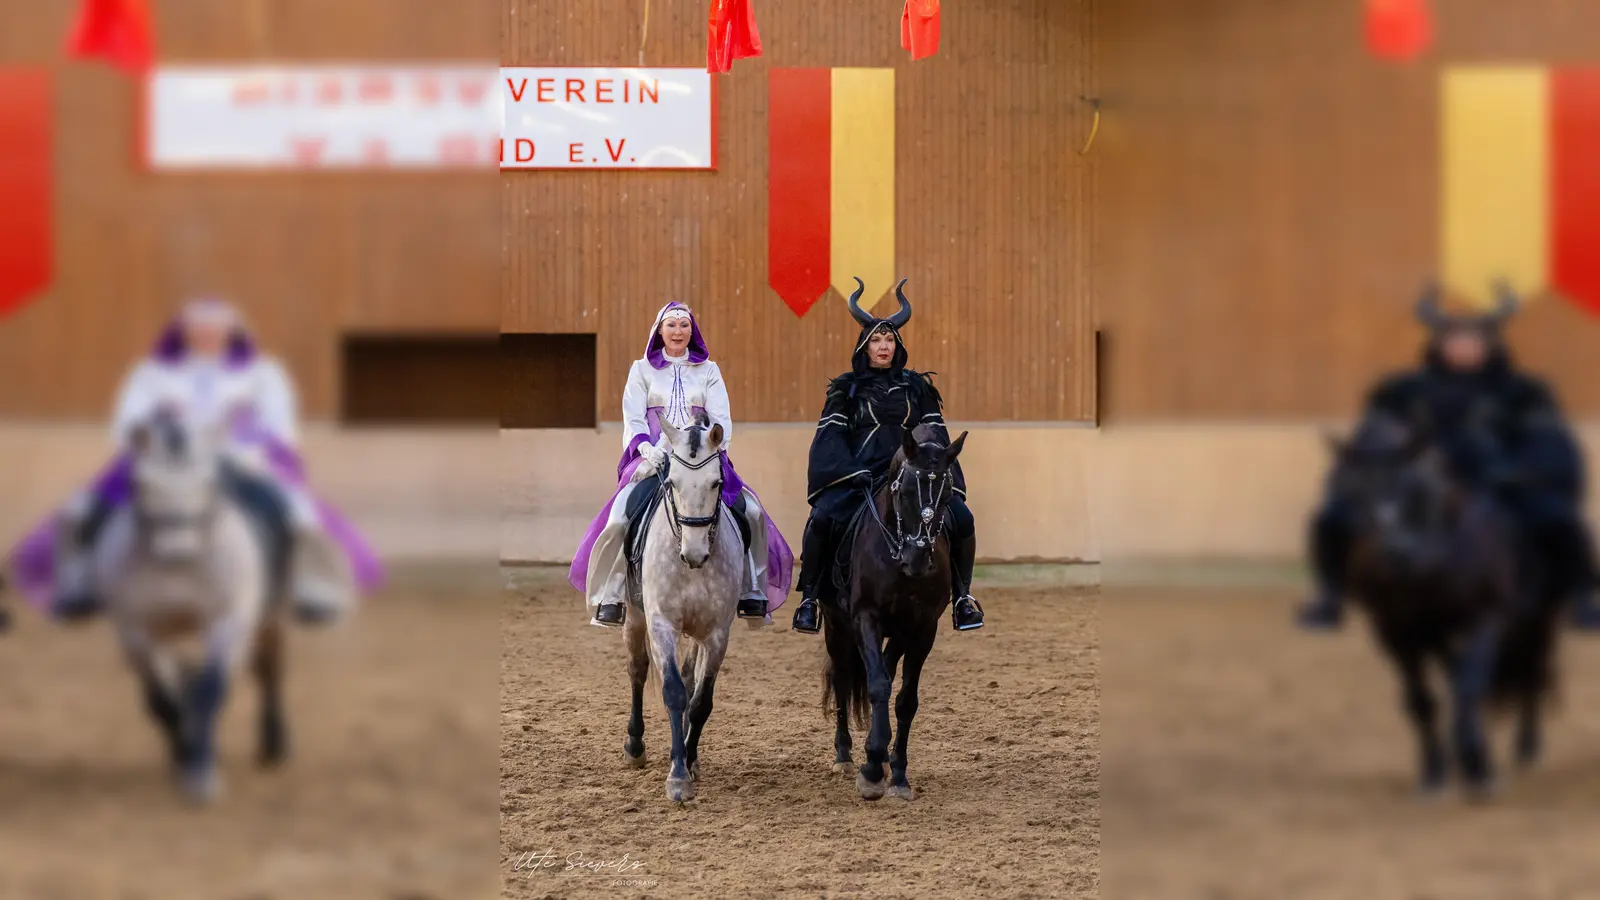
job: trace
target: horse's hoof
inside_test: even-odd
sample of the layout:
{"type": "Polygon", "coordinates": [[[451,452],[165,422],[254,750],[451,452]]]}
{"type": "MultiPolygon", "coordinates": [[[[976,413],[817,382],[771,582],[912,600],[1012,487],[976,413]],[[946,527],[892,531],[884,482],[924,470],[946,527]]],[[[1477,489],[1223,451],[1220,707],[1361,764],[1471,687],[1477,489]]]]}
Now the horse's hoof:
{"type": "Polygon", "coordinates": [[[832,771],[837,774],[848,775],[855,769],[854,761],[848,760],[836,761],[832,766],[832,771]]]}
{"type": "Polygon", "coordinates": [[[689,775],[691,781],[697,782],[700,774],[700,768],[697,761],[689,765],[689,775]]]}
{"type": "Polygon", "coordinates": [[[677,779],[669,778],[666,783],[666,791],[669,800],[676,803],[683,803],[694,799],[696,794],[694,782],[691,778],[677,779]]]}
{"type": "Polygon", "coordinates": [[[858,791],[863,800],[875,801],[883,797],[885,793],[885,785],[882,780],[875,782],[868,780],[865,776],[858,774],[856,784],[858,791]]]}
{"type": "Polygon", "coordinates": [[[182,790],[187,800],[196,806],[210,806],[222,797],[222,780],[219,772],[213,768],[201,770],[192,770],[184,773],[182,777],[182,790]]]}
{"type": "Polygon", "coordinates": [[[1470,803],[1486,803],[1494,799],[1499,791],[1499,785],[1497,780],[1492,778],[1466,782],[1462,789],[1464,798],[1470,803]]]}
{"type": "Polygon", "coordinates": [[[909,802],[915,800],[917,795],[909,785],[891,785],[887,791],[887,795],[891,797],[909,802]]]}
{"type": "Polygon", "coordinates": [[[290,754],[286,746],[264,750],[258,755],[257,764],[259,768],[269,770],[283,767],[288,762],[290,754]]]}
{"type": "Polygon", "coordinates": [[[642,769],[646,767],[647,761],[643,750],[637,755],[632,754],[625,747],[624,754],[624,762],[627,767],[637,769],[642,769]]]}

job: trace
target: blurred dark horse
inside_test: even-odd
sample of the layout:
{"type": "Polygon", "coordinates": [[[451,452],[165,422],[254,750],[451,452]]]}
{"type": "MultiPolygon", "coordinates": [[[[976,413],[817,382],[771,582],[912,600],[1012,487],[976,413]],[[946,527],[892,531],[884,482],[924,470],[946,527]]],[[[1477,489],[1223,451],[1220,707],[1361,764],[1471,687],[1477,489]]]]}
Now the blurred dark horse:
{"type": "Polygon", "coordinates": [[[858,769],[857,790],[864,799],[877,800],[885,794],[883,766],[888,762],[892,775],[888,793],[903,800],[915,799],[906,776],[908,734],[917,709],[920,673],[935,641],[944,610],[951,600],[950,548],[944,525],[952,490],[952,465],[964,446],[965,432],[948,446],[924,425],[906,433],[881,486],[868,498],[841,547],[849,554],[849,589],[842,604],[824,604],[824,631],[828,657],[827,675],[836,719],[836,772],[847,773],[852,760],[849,721],[852,713],[859,725],[870,711],[866,762],[858,769]],[[895,710],[898,727],[890,757],[888,703],[896,668],[903,657],[905,664],[895,710]]]}
{"type": "Polygon", "coordinates": [[[1553,654],[1560,604],[1551,579],[1535,553],[1519,551],[1523,545],[1512,521],[1488,490],[1471,490],[1454,477],[1429,435],[1391,419],[1375,417],[1365,422],[1347,444],[1330,438],[1336,457],[1337,489],[1345,492],[1357,514],[1357,534],[1349,575],[1350,594],[1368,611],[1379,643],[1394,662],[1402,679],[1404,706],[1418,733],[1421,755],[1421,788],[1429,793],[1443,788],[1448,773],[1447,752],[1436,726],[1439,705],[1425,678],[1430,659],[1446,673],[1452,704],[1451,747],[1461,777],[1470,793],[1481,796],[1492,784],[1493,767],[1483,722],[1490,703],[1516,703],[1519,713],[1514,756],[1524,767],[1537,759],[1541,749],[1540,713],[1543,700],[1553,687],[1553,654]]]}

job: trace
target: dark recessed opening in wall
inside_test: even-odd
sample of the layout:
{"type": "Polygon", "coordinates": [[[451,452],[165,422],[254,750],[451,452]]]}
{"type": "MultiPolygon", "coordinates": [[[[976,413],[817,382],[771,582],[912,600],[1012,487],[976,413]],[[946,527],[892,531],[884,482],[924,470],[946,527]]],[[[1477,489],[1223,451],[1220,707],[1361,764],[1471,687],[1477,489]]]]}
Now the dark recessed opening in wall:
{"type": "Polygon", "coordinates": [[[1095,330],[1094,335],[1094,363],[1093,372],[1095,380],[1094,394],[1095,400],[1094,422],[1097,427],[1104,425],[1107,419],[1108,408],[1107,404],[1109,389],[1109,343],[1107,335],[1103,330],[1095,330]]]}
{"type": "Polygon", "coordinates": [[[345,334],[342,345],[342,420],[348,424],[421,426],[472,425],[492,427],[499,418],[499,337],[492,333],[457,333],[453,334],[345,334]]]}
{"type": "Polygon", "coordinates": [[[596,335],[590,334],[505,333],[501,335],[500,417],[501,427],[512,429],[550,428],[591,428],[597,425],[596,335]]]}

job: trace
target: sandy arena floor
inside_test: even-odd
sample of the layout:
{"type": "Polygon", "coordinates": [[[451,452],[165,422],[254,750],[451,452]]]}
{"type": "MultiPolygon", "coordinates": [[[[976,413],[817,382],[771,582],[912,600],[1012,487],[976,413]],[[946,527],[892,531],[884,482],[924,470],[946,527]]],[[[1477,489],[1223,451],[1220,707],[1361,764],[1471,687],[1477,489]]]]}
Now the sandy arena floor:
{"type": "Polygon", "coordinates": [[[492,573],[482,573],[471,592],[445,583],[396,588],[369,599],[355,620],[327,634],[296,629],[291,641],[287,707],[296,755],[281,772],[261,773],[253,765],[256,698],[253,683],[240,683],[231,695],[221,742],[228,792],[218,807],[197,811],[182,804],[168,778],[163,749],[103,622],[68,631],[24,612],[16,629],[0,638],[0,898],[8,900],[312,900],[477,900],[495,892],[495,587],[492,573]]]}
{"type": "MultiPolygon", "coordinates": [[[[1109,590],[1102,603],[1104,674],[1104,897],[1111,898],[1215,898],[1219,900],[1542,900],[1600,898],[1600,640],[1571,636],[1563,646],[1564,704],[1548,721],[1546,761],[1539,769],[1506,780],[1491,806],[1469,807],[1456,795],[1428,804],[1413,794],[1414,743],[1398,706],[1398,686],[1358,614],[1339,636],[1305,635],[1290,628],[1289,612],[1298,595],[1285,589],[1109,590]]],[[[1501,723],[1494,737],[1498,761],[1508,759],[1510,723],[1501,723]]]]}
{"type": "Polygon", "coordinates": [[[919,711],[910,744],[910,781],[920,795],[915,801],[861,801],[850,777],[832,774],[832,719],[820,712],[822,640],[789,632],[787,603],[772,627],[757,633],[737,622],[704,740],[698,799],[677,809],[663,791],[668,730],[657,687],[647,693],[646,768],[634,771],[621,762],[629,695],[622,633],[589,627],[580,597],[553,570],[535,570],[506,595],[502,609],[502,871],[506,898],[703,897],[1050,898],[1097,896],[1099,842],[1097,633],[1095,596],[1066,589],[980,587],[990,625],[975,634],[942,633],[925,670],[919,711]],[[627,854],[627,872],[568,870],[568,860],[615,861],[627,854]]]}

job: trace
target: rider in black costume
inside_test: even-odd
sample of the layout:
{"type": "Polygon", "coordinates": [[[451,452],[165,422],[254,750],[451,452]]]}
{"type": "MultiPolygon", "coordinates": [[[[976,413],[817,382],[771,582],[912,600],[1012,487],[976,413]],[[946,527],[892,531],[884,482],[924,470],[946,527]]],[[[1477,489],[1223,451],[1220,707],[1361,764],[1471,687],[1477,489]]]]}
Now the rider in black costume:
{"type": "MultiPolygon", "coordinates": [[[[948,443],[941,398],[929,374],[906,369],[907,352],[898,332],[910,320],[911,308],[903,293],[904,280],[895,287],[900,309],[886,319],[878,319],[858,306],[864,284],[849,297],[849,310],[862,327],[852,358],[852,370],[832,380],[809,455],[808,501],[813,508],[805,530],[800,585],[804,598],[793,619],[794,631],[817,633],[820,621],[819,603],[835,598],[832,565],[841,535],[865,500],[865,490],[886,473],[906,430],[927,424],[948,443]]],[[[947,523],[953,571],[952,620],[958,632],[983,627],[983,611],[970,592],[975,552],[975,522],[965,501],[966,487],[958,461],[953,467],[954,489],[948,508],[947,523]]]]}
{"type": "MultiPolygon", "coordinates": [[[[1550,388],[1542,380],[1517,371],[1502,336],[1502,325],[1518,306],[1517,297],[1503,285],[1497,287],[1498,307],[1490,313],[1469,317],[1448,316],[1439,310],[1437,289],[1431,289],[1418,304],[1417,315],[1430,332],[1421,367],[1385,378],[1368,397],[1364,417],[1385,416],[1425,431],[1444,453],[1458,477],[1473,488],[1492,491],[1517,522],[1530,552],[1543,554],[1561,595],[1573,601],[1573,624],[1584,629],[1600,629],[1600,610],[1593,599],[1598,576],[1591,537],[1582,515],[1585,476],[1583,456],[1550,388]]],[[[1334,628],[1340,624],[1345,571],[1353,535],[1352,512],[1339,492],[1336,472],[1324,503],[1312,521],[1311,549],[1318,582],[1316,595],[1299,614],[1301,625],[1316,629],[1334,628]]]]}

